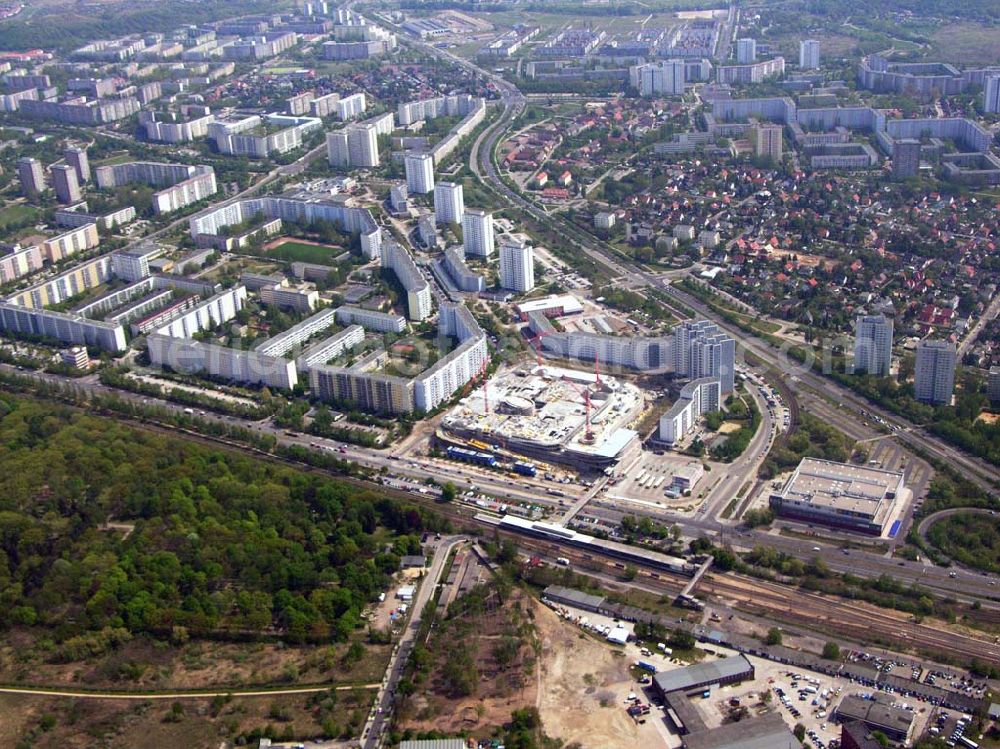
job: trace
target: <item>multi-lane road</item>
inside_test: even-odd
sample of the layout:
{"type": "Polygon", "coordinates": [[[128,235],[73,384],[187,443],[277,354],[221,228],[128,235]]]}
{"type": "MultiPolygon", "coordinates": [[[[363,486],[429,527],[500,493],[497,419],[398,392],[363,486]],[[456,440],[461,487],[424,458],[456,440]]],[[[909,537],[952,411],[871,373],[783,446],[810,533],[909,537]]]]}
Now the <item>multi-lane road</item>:
{"type": "Polygon", "coordinates": [[[632,287],[646,287],[658,289],[732,333],[743,348],[787,378],[795,377],[800,390],[807,390],[852,412],[855,418],[863,418],[866,412],[879,416],[891,427],[895,427],[900,440],[961,471],[984,490],[996,495],[1000,477],[997,468],[941,440],[920,427],[871,403],[845,388],[805,367],[768,342],[746,333],[727,322],[701,301],[677,288],[662,278],[617,256],[613,250],[589,233],[555,215],[550,215],[509,187],[499,176],[494,161],[496,145],[508,125],[524,110],[525,98],[514,84],[461,58],[428,45],[423,46],[433,54],[443,56],[493,81],[500,91],[504,109],[500,118],[475,141],[470,156],[470,168],[490,185],[498,195],[566,239],[632,287]]]}

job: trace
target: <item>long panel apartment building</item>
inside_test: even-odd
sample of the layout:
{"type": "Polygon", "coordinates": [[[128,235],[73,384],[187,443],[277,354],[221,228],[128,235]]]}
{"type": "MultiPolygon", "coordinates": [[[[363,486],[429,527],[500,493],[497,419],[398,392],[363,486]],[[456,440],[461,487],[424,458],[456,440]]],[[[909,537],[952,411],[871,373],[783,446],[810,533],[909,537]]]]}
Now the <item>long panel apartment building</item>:
{"type": "Polygon", "coordinates": [[[397,120],[401,126],[408,126],[420,120],[427,120],[445,116],[451,117],[458,116],[465,116],[476,109],[482,100],[478,97],[468,94],[458,94],[431,98],[400,103],[397,109],[397,120]]]}
{"type": "Polygon", "coordinates": [[[407,298],[407,315],[410,320],[419,321],[428,318],[432,311],[432,297],[429,283],[420,270],[407,250],[396,242],[391,240],[383,243],[381,255],[381,266],[392,271],[405,291],[407,298]]]}
{"type": "Polygon", "coordinates": [[[197,241],[201,236],[212,237],[220,234],[225,227],[251,220],[257,216],[269,220],[286,220],[301,224],[310,224],[319,221],[326,221],[334,224],[347,233],[359,233],[362,253],[369,259],[379,258],[382,239],[381,230],[368,209],[350,206],[348,196],[301,192],[279,196],[268,196],[237,201],[204,212],[189,219],[190,235],[197,241]]]}
{"type": "Polygon", "coordinates": [[[266,158],[271,155],[285,153],[302,146],[304,136],[308,133],[322,128],[322,121],[318,118],[286,115],[274,113],[262,116],[252,115],[235,120],[217,121],[209,124],[207,129],[209,137],[215,144],[221,154],[245,156],[252,158],[266,158]]]}
{"type": "Polygon", "coordinates": [[[131,183],[140,183],[155,187],[167,187],[153,194],[153,208],[155,213],[162,214],[178,210],[198,202],[216,193],[218,189],[214,170],[209,166],[203,165],[197,166],[155,162],[127,162],[122,164],[102,166],[96,169],[95,174],[98,187],[108,189],[131,183]]]}

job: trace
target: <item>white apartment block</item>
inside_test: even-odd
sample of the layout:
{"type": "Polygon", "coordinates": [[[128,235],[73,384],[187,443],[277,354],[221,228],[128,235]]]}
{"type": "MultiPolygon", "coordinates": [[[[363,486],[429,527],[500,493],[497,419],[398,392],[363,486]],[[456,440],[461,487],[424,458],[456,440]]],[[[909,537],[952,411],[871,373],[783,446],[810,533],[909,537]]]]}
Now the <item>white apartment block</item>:
{"type": "Polygon", "coordinates": [[[506,238],[500,245],[500,283],[502,288],[515,291],[521,293],[525,293],[533,289],[535,284],[533,248],[523,241],[506,238]]]}
{"type": "Polygon", "coordinates": [[[406,329],[406,319],[403,315],[390,314],[348,305],[343,305],[335,309],[336,322],[341,325],[359,325],[366,330],[383,333],[403,333],[406,329]]]}
{"type": "Polygon", "coordinates": [[[466,254],[484,257],[489,257],[493,253],[495,245],[493,219],[492,214],[478,209],[469,209],[464,212],[462,219],[463,237],[463,248],[466,254]]]}
{"type": "Polygon", "coordinates": [[[341,96],[337,93],[332,93],[319,97],[313,98],[310,103],[310,114],[315,117],[325,117],[329,116],[336,111],[336,104],[341,96]]]}
{"type": "Polygon", "coordinates": [[[247,297],[246,286],[238,285],[213,296],[172,321],[155,332],[175,338],[191,338],[195,333],[213,329],[235,318],[237,314],[245,305],[247,297]]]}
{"type": "Polygon", "coordinates": [[[915,396],[917,400],[934,404],[950,404],[953,395],[957,354],[955,345],[944,341],[925,341],[918,343],[916,354],[915,375],[915,396]]]}
{"type": "Polygon", "coordinates": [[[285,331],[267,339],[257,345],[255,351],[270,356],[285,356],[313,336],[333,326],[336,322],[336,309],[326,308],[312,315],[285,331]]]}
{"type": "Polygon", "coordinates": [[[409,193],[420,194],[428,194],[434,191],[435,185],[433,156],[429,153],[423,152],[407,153],[404,159],[407,189],[409,193]]]}
{"type": "Polygon", "coordinates": [[[464,209],[463,189],[461,184],[450,182],[439,182],[434,187],[434,207],[435,223],[439,225],[453,223],[462,224],[464,209]]]}
{"type": "Polygon", "coordinates": [[[882,315],[864,315],[858,317],[856,323],[853,369],[855,373],[863,372],[878,377],[886,377],[890,373],[893,338],[893,320],[882,315]]]}
{"type": "Polygon", "coordinates": [[[337,225],[345,232],[360,234],[362,253],[369,259],[379,258],[382,237],[381,230],[368,209],[350,205],[347,197],[303,192],[297,194],[246,199],[213,208],[191,218],[189,222],[190,235],[197,241],[201,235],[216,236],[225,227],[240,223],[258,214],[262,214],[268,220],[285,220],[308,224],[318,221],[328,221],[337,225]]]}
{"type": "Polygon", "coordinates": [[[820,44],[818,40],[807,39],[800,42],[799,59],[799,67],[805,70],[820,68],[820,44]]]}
{"type": "Polygon", "coordinates": [[[315,290],[302,290],[274,285],[276,286],[266,286],[260,289],[260,298],[265,305],[294,310],[298,312],[307,312],[313,310],[319,302],[319,293],[315,290]]]}
{"type": "Polygon", "coordinates": [[[367,106],[366,97],[364,93],[356,93],[345,97],[339,98],[333,105],[337,119],[344,120],[352,119],[367,111],[367,106]]]}
{"type": "Polygon", "coordinates": [[[209,127],[215,120],[214,114],[209,114],[186,121],[175,121],[171,119],[160,119],[169,116],[158,113],[142,112],[139,116],[139,122],[144,127],[146,137],[149,141],[168,143],[175,143],[190,142],[197,139],[207,137],[209,127]]]}
{"type": "Polygon", "coordinates": [[[752,38],[739,38],[736,44],[736,60],[738,64],[748,64],[756,62],[756,40],[752,38]]]}
{"type": "Polygon", "coordinates": [[[328,160],[331,166],[340,167],[377,167],[380,163],[376,128],[372,125],[352,125],[341,130],[328,133],[327,140],[328,160]]]}
{"type": "Polygon", "coordinates": [[[404,127],[419,121],[433,119],[444,116],[465,116],[477,108],[482,99],[468,94],[458,94],[400,103],[397,110],[397,116],[400,126],[404,127]]]}
{"type": "Polygon", "coordinates": [[[721,403],[721,385],[718,377],[707,377],[694,380],[684,385],[680,392],[678,399],[668,411],[659,419],[659,440],[671,445],[675,444],[697,424],[699,417],[704,414],[719,410],[721,403]]]}
{"type": "Polygon", "coordinates": [[[322,121],[314,117],[294,116],[274,113],[266,115],[262,118],[255,115],[235,121],[217,121],[208,125],[208,135],[215,143],[220,153],[228,155],[241,155],[253,158],[265,158],[274,153],[285,153],[301,146],[304,134],[322,128],[322,121]]]}
{"type": "Polygon", "coordinates": [[[457,347],[415,378],[414,383],[414,406],[425,412],[429,412],[445,401],[483,370],[489,358],[486,336],[470,311],[462,305],[444,304],[441,308],[439,318],[439,334],[457,337],[459,343],[457,347]]]}
{"type": "Polygon", "coordinates": [[[155,187],[167,186],[153,195],[153,208],[155,213],[160,214],[175,211],[197,202],[217,192],[217,185],[214,171],[211,166],[203,165],[196,166],[154,162],[129,162],[121,164],[97,167],[95,174],[98,188],[109,189],[131,183],[140,183],[155,187]]]}
{"type": "Polygon", "coordinates": [[[217,192],[217,184],[214,169],[206,166],[197,168],[201,171],[190,178],[182,181],[153,195],[153,209],[156,214],[163,214],[178,210],[200,201],[217,192]]]}
{"type": "Polygon", "coordinates": [[[359,325],[350,325],[344,329],[312,345],[303,351],[296,359],[296,366],[300,372],[308,372],[313,366],[324,366],[331,360],[336,358],[345,352],[363,343],[365,339],[365,329],[359,325]]]}
{"type": "Polygon", "coordinates": [[[674,369],[676,373],[694,380],[706,377],[714,377],[719,378],[723,394],[732,392],[734,388],[735,354],[735,340],[719,329],[717,325],[706,320],[700,321],[685,321],[674,327],[674,369]]]}
{"type": "Polygon", "coordinates": [[[394,241],[387,241],[382,245],[381,260],[381,266],[393,271],[407,295],[407,315],[410,320],[418,321],[428,318],[432,311],[432,297],[430,285],[406,249],[394,241]]]}

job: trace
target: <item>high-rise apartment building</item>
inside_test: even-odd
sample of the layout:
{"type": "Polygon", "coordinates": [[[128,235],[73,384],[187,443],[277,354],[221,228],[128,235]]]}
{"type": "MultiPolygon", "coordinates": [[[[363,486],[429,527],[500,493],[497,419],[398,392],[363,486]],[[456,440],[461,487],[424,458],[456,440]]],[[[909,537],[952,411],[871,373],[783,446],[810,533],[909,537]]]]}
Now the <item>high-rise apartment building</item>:
{"type": "Polygon", "coordinates": [[[487,257],[493,253],[494,247],[494,235],[492,214],[479,209],[469,209],[464,211],[462,220],[463,236],[463,247],[466,254],[487,257]]]}
{"type": "Polygon", "coordinates": [[[934,404],[949,404],[953,393],[957,353],[954,344],[937,340],[925,340],[918,344],[916,353],[915,376],[915,396],[918,400],[934,404]]]}
{"type": "Polygon", "coordinates": [[[893,141],[892,152],[892,175],[894,179],[905,179],[915,177],[919,174],[921,151],[921,144],[919,140],[911,138],[902,138],[893,141]]]}
{"type": "Polygon", "coordinates": [[[535,284],[534,275],[534,263],[533,248],[524,241],[510,238],[505,238],[500,247],[500,282],[502,288],[524,293],[533,289],[535,284]]]}
{"type": "Polygon", "coordinates": [[[809,39],[800,41],[799,62],[799,67],[805,70],[820,68],[820,43],[816,40],[809,39]]]}
{"type": "Polygon", "coordinates": [[[461,184],[450,182],[439,182],[434,187],[434,207],[435,223],[439,225],[452,223],[461,224],[463,220],[464,208],[463,188],[461,184]]]}
{"type": "Polygon", "coordinates": [[[751,132],[753,149],[755,156],[771,159],[775,162],[781,162],[783,151],[783,129],[781,125],[772,123],[761,123],[754,126],[751,132]]]}
{"type": "Polygon", "coordinates": [[[893,320],[883,315],[862,315],[857,318],[855,336],[853,369],[855,373],[862,372],[880,377],[888,376],[890,372],[893,340],[893,320]]]}
{"type": "Polygon", "coordinates": [[[433,192],[435,187],[434,172],[434,159],[430,153],[422,152],[415,152],[406,154],[404,161],[407,189],[409,193],[426,194],[433,192]]]}
{"type": "Polygon", "coordinates": [[[328,159],[331,166],[356,167],[375,167],[380,163],[376,128],[372,125],[353,125],[338,131],[328,133],[327,138],[328,159]]]}
{"type": "Polygon", "coordinates": [[[22,157],[17,161],[19,178],[22,186],[23,194],[30,197],[39,194],[44,191],[46,187],[42,165],[37,159],[30,157],[22,157]]]}
{"type": "Polygon", "coordinates": [[[984,84],[984,112],[996,114],[1000,112],[1000,75],[990,75],[985,78],[984,84]]]}
{"type": "Polygon", "coordinates": [[[735,342],[733,338],[719,329],[717,325],[707,320],[685,321],[677,325],[673,330],[674,340],[673,348],[674,362],[674,370],[677,374],[694,380],[707,377],[718,377],[722,394],[732,392],[734,388],[735,362],[735,342]]]}
{"type": "Polygon", "coordinates": [[[756,62],[756,40],[752,38],[742,38],[737,40],[736,57],[738,64],[748,64],[756,62]]]}
{"type": "Polygon", "coordinates": [[[80,202],[82,195],[77,179],[77,174],[74,168],[68,164],[59,164],[51,166],[50,170],[53,185],[58,201],[64,204],[71,204],[80,202]]]}
{"type": "Polygon", "coordinates": [[[78,184],[83,184],[89,181],[91,175],[88,154],[85,148],[73,147],[69,147],[64,152],[64,157],[67,163],[72,166],[75,171],[78,184]]]}
{"type": "Polygon", "coordinates": [[[632,84],[639,92],[641,96],[652,96],[657,94],[676,95],[683,94],[685,81],[685,61],[673,59],[654,63],[646,63],[630,68],[630,80],[632,84]]]}

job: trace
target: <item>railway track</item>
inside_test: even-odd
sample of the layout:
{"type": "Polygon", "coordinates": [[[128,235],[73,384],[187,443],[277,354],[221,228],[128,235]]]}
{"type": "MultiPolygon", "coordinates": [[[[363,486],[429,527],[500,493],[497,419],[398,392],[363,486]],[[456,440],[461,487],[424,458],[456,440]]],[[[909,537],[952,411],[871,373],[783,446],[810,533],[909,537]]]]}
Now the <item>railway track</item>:
{"type": "Polygon", "coordinates": [[[953,631],[945,631],[933,626],[913,621],[906,613],[883,610],[871,605],[851,602],[774,584],[728,575],[708,574],[699,586],[702,595],[708,594],[736,602],[739,609],[806,626],[848,636],[859,641],[872,641],[873,636],[899,647],[924,650],[933,653],[954,654],[970,660],[978,658],[1000,665],[1000,646],[988,639],[953,631]]]}
{"type": "MultiPolygon", "coordinates": [[[[824,628],[831,633],[862,642],[871,642],[873,637],[934,653],[953,654],[969,660],[978,658],[1000,666],[1000,645],[988,639],[951,631],[944,631],[928,625],[910,621],[907,615],[849,601],[806,592],[789,586],[710,572],[699,584],[699,593],[733,601],[740,610],[815,629],[824,628]]],[[[634,580],[625,581],[623,575],[626,565],[594,553],[563,547],[556,543],[494,528],[493,532],[516,541],[520,547],[552,560],[560,556],[565,557],[578,569],[595,572],[607,578],[622,580],[620,587],[634,587],[662,595],[677,595],[688,581],[687,577],[634,564],[638,574],[634,580]]],[[[378,488],[386,494],[427,506],[459,526],[481,532],[484,528],[475,522],[471,508],[432,502],[420,495],[383,486],[378,488]]],[[[257,454],[263,459],[295,466],[306,471],[330,474],[329,470],[257,451],[242,444],[191,432],[184,437],[257,454]]],[[[144,428],[176,436],[177,428],[143,419],[128,419],[144,428]]],[[[338,479],[366,488],[372,488],[371,481],[335,474],[338,479]]]]}
{"type": "MultiPolygon", "coordinates": [[[[741,611],[789,624],[827,632],[860,643],[881,641],[894,650],[915,650],[931,654],[957,656],[967,661],[977,659],[1000,665],[1000,645],[988,639],[959,632],[942,630],[934,626],[913,621],[907,613],[878,609],[874,606],[806,592],[800,589],[728,574],[708,573],[699,584],[697,590],[700,597],[713,596],[741,611]]],[[[570,550],[548,541],[531,539],[501,531],[500,535],[514,538],[523,550],[551,561],[564,556],[577,571],[620,579],[624,588],[623,572],[626,565],[577,550],[570,550]]],[[[638,575],[626,585],[660,595],[677,596],[687,581],[687,577],[648,569],[636,564],[638,575]]]]}

